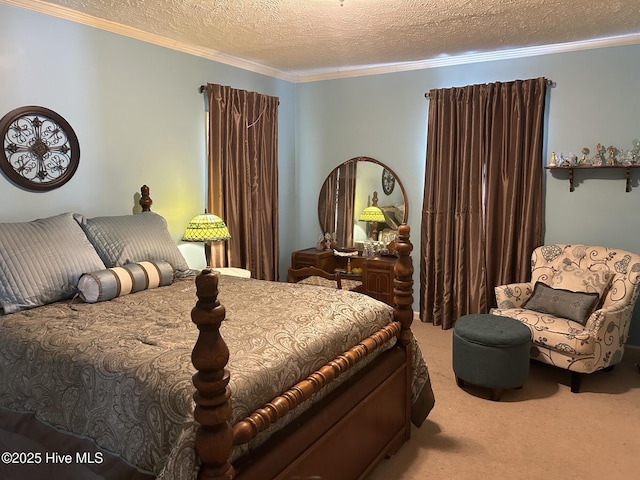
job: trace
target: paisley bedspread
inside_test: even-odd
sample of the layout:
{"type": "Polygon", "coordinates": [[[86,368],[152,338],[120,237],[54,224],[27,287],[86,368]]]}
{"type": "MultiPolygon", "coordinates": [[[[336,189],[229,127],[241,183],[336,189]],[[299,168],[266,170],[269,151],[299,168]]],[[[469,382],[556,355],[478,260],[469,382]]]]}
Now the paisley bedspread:
{"type": "MultiPolygon", "coordinates": [[[[92,438],[98,446],[161,478],[190,478],[195,470],[192,374],[191,352],[199,331],[191,321],[190,312],[196,300],[194,278],[175,281],[171,286],[142,291],[101,303],[61,302],[0,317],[0,407],[21,412],[34,412],[39,419],[62,430],[92,438]]],[[[222,275],[219,284],[219,299],[226,309],[226,319],[220,329],[229,347],[233,414],[232,422],[241,419],[391,320],[393,311],[388,306],[361,294],[343,290],[233,277],[222,275]]],[[[426,385],[430,391],[427,368],[414,341],[414,398],[426,385]]],[[[244,452],[234,451],[236,457],[244,452]]]]}

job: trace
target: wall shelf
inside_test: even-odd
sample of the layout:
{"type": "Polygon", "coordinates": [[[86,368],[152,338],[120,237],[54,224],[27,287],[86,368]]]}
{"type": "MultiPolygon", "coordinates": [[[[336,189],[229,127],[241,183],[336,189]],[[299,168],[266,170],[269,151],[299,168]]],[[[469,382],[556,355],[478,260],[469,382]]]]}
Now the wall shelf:
{"type": "Polygon", "coordinates": [[[574,192],[574,181],[573,176],[574,170],[596,170],[619,169],[624,169],[626,172],[626,192],[630,192],[631,188],[630,177],[631,169],[640,168],[640,165],[634,165],[610,165],[594,166],[590,165],[584,166],[546,166],[545,169],[552,170],[563,170],[569,172],[569,178],[570,192],[574,192]]]}

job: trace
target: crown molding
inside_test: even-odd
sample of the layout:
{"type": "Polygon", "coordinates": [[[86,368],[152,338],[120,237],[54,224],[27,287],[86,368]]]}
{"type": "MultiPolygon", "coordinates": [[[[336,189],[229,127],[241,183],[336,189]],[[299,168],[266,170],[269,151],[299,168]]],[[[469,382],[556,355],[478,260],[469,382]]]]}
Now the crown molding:
{"type": "Polygon", "coordinates": [[[79,12],[65,7],[36,0],[0,0],[0,2],[55,17],[81,24],[142,41],[148,43],[211,60],[242,69],[295,83],[296,77],[276,69],[230,55],[211,49],[192,45],[177,41],[158,35],[150,33],[134,28],[79,12]]]}
{"type": "Polygon", "coordinates": [[[500,50],[488,52],[474,53],[439,57],[420,61],[338,69],[331,71],[315,71],[298,72],[296,79],[297,83],[382,74],[443,67],[466,64],[513,59],[570,52],[636,44],[640,44],[640,34],[632,34],[584,41],[500,50]]]}
{"type": "Polygon", "coordinates": [[[457,55],[445,56],[418,61],[398,63],[286,72],[207,48],[191,45],[86,14],[61,6],[35,0],[0,0],[0,3],[8,4],[132,38],[145,42],[214,61],[256,73],[294,83],[300,83],[401,72],[483,62],[504,60],[626,45],[640,44],[640,33],[628,35],[574,42],[457,55]]]}

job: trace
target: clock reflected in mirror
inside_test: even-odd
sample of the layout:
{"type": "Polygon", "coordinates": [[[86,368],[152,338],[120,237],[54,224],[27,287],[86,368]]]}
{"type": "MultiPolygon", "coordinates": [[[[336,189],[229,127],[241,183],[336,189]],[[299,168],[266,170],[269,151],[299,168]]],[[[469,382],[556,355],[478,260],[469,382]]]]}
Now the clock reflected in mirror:
{"type": "Polygon", "coordinates": [[[396,180],[394,175],[390,171],[385,168],[382,173],[382,184],[383,192],[387,195],[391,195],[394,189],[396,180]]]}

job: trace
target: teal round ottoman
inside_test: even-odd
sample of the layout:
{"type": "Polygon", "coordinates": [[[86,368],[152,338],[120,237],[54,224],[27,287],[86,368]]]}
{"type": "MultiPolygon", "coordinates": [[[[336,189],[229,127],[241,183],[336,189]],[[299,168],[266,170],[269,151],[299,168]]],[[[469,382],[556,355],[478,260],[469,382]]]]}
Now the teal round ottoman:
{"type": "Polygon", "coordinates": [[[453,368],[458,386],[463,387],[466,383],[491,389],[490,400],[498,401],[504,389],[521,388],[528,378],[531,335],[529,328],[515,319],[488,314],[469,314],[461,317],[455,322],[453,332],[453,368]]]}

